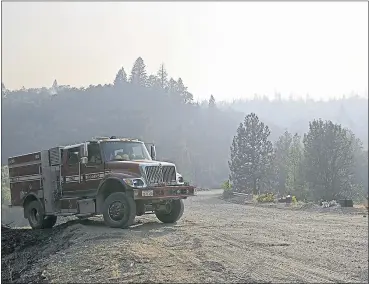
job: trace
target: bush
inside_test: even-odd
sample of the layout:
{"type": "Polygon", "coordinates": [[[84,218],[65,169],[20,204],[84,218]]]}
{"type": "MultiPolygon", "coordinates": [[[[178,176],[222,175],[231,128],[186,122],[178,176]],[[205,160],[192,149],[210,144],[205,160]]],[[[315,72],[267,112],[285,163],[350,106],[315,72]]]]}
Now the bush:
{"type": "Polygon", "coordinates": [[[224,199],[228,199],[232,197],[233,195],[233,191],[231,190],[224,190],[223,193],[223,197],[224,199]]]}
{"type": "Polygon", "coordinates": [[[268,203],[273,202],[275,201],[275,197],[273,193],[265,193],[267,194],[262,194],[260,195],[256,198],[257,202],[262,203],[268,203]]]}
{"type": "Polygon", "coordinates": [[[233,196],[232,186],[231,185],[228,179],[227,181],[225,181],[222,185],[222,189],[224,190],[223,193],[223,198],[227,199],[233,196]]]}
{"type": "Polygon", "coordinates": [[[295,204],[297,203],[297,198],[294,196],[292,196],[292,203],[295,204]]]}

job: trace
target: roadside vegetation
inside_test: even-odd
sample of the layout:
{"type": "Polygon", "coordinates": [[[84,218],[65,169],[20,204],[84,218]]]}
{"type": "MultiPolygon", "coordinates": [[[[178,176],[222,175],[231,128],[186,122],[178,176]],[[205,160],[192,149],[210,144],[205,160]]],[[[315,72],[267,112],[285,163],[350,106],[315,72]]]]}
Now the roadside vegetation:
{"type": "Polygon", "coordinates": [[[244,121],[240,123],[230,149],[230,159],[229,163],[230,177],[223,185],[225,192],[224,196],[230,197],[233,191],[248,193],[257,196],[256,200],[261,203],[278,201],[276,196],[281,197],[289,196],[289,202],[295,203],[299,200],[304,201],[317,201],[347,199],[363,203],[368,195],[368,151],[364,149],[362,141],[356,137],[351,130],[329,120],[315,119],[309,122],[308,132],[302,136],[285,131],[274,144],[270,139],[271,132],[268,126],[261,121],[254,112],[245,117],[244,121]]]}

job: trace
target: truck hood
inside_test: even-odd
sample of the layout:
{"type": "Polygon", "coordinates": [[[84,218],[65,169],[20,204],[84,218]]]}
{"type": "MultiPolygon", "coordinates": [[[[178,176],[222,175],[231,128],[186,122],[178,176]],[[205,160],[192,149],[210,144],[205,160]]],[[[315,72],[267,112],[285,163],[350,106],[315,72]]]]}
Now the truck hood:
{"type": "Polygon", "coordinates": [[[153,166],[161,164],[163,166],[176,166],[172,163],[158,161],[146,160],[135,160],[133,161],[111,161],[106,163],[106,169],[115,173],[134,178],[137,177],[141,177],[140,166],[153,166]]]}

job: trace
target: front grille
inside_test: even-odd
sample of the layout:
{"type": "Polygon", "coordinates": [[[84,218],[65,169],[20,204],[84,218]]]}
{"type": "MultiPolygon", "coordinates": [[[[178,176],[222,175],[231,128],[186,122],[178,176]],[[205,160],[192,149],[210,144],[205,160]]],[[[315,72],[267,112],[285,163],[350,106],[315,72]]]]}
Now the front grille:
{"type": "Polygon", "coordinates": [[[145,166],[145,171],[147,182],[149,185],[161,183],[171,183],[176,181],[176,173],[175,166],[161,166],[163,167],[155,166],[147,166],[146,168],[145,166]]]}

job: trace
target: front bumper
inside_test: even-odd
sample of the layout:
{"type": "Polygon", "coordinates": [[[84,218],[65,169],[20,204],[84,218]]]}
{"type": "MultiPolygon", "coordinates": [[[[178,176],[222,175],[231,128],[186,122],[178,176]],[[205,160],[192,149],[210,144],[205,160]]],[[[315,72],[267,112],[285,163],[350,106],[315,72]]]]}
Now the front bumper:
{"type": "Polygon", "coordinates": [[[195,196],[195,188],[192,186],[186,186],[182,185],[184,186],[172,186],[154,187],[150,187],[142,189],[135,189],[134,192],[134,199],[144,200],[161,199],[181,199],[193,196],[195,196]]]}

